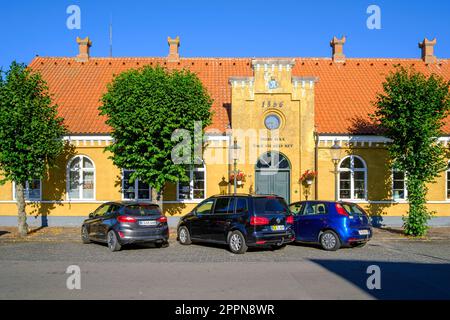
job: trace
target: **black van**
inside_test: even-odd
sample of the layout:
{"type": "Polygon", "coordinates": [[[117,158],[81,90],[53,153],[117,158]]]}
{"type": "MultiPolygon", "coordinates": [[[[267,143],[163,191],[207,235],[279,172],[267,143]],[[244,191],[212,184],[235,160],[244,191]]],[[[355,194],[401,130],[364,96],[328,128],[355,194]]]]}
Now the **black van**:
{"type": "Polygon", "coordinates": [[[226,195],[214,196],[200,203],[192,212],[181,218],[178,227],[178,241],[185,246],[194,241],[219,243],[228,244],[231,251],[236,254],[244,254],[249,247],[264,246],[270,246],[274,249],[284,248],[287,243],[295,241],[295,234],[292,227],[294,220],[284,199],[278,196],[266,195],[258,195],[239,194],[235,195],[226,195]]]}

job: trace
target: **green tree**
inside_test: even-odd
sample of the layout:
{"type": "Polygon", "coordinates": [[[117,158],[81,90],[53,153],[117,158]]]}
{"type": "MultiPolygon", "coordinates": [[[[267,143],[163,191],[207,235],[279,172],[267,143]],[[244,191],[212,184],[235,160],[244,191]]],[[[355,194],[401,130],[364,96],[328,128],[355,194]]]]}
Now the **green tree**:
{"type": "MultiPolygon", "coordinates": [[[[171,72],[159,66],[155,68],[147,66],[138,70],[130,70],[118,75],[108,87],[108,91],[102,98],[101,114],[108,117],[107,123],[112,129],[112,135],[114,142],[107,148],[112,154],[111,159],[116,166],[124,169],[135,170],[131,177],[131,181],[138,179],[150,185],[153,191],[153,195],[162,205],[162,195],[166,183],[174,183],[178,181],[187,181],[186,164],[177,163],[172,160],[172,153],[179,142],[179,138],[173,139],[173,133],[181,129],[186,130],[193,136],[196,121],[201,121],[200,131],[202,135],[205,127],[211,124],[211,112],[212,100],[201,82],[195,74],[185,70],[171,72]]],[[[183,149],[179,151],[189,158],[188,164],[194,162],[194,148],[201,141],[190,139],[186,143],[189,150],[183,149]]]]}
{"type": "Polygon", "coordinates": [[[449,89],[450,83],[435,75],[427,76],[412,69],[406,69],[400,66],[395,72],[391,73],[383,84],[384,92],[378,95],[376,103],[376,110],[374,117],[380,123],[386,137],[392,140],[388,147],[390,155],[396,168],[405,172],[407,179],[407,184],[409,207],[408,215],[403,217],[405,234],[415,236],[422,236],[426,234],[428,221],[434,213],[429,211],[426,206],[427,183],[433,182],[446,167],[445,148],[442,144],[438,143],[438,139],[442,134],[441,130],[445,117],[449,114],[450,106],[450,98],[449,89]]]}
{"type": "Polygon", "coordinates": [[[39,73],[34,72],[23,64],[13,62],[7,72],[0,71],[0,171],[3,176],[2,181],[14,181],[16,185],[16,196],[18,211],[18,229],[20,235],[26,236],[28,232],[28,226],[26,220],[26,201],[24,192],[27,181],[43,178],[49,167],[64,149],[63,137],[66,131],[63,125],[63,119],[57,116],[57,106],[53,104],[46,84],[39,73]]]}

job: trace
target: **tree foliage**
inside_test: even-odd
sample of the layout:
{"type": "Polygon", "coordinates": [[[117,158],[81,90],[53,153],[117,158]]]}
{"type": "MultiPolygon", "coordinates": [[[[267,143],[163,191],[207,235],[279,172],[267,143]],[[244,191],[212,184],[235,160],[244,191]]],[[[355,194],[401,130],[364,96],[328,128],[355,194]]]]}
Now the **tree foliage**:
{"type": "MultiPolygon", "coordinates": [[[[188,130],[193,137],[195,121],[202,121],[202,130],[211,123],[211,112],[212,100],[196,75],[186,70],[176,71],[171,72],[159,66],[154,68],[147,66],[137,70],[130,70],[118,75],[108,87],[108,91],[102,98],[101,114],[108,117],[107,124],[112,127],[112,135],[114,142],[106,149],[112,152],[112,161],[119,168],[135,170],[130,179],[139,179],[148,184],[159,192],[163,191],[165,184],[168,182],[187,181],[186,169],[184,165],[174,163],[171,158],[171,154],[178,141],[172,139],[172,135],[176,129],[188,130]]],[[[195,147],[191,138],[191,149],[195,147]]]]}
{"type": "Polygon", "coordinates": [[[412,69],[399,68],[397,71],[389,75],[383,85],[384,92],[377,96],[375,118],[379,121],[385,136],[393,140],[388,147],[389,152],[397,169],[406,172],[409,207],[408,215],[404,219],[405,232],[409,235],[420,236],[426,234],[428,221],[433,213],[428,211],[426,205],[427,183],[433,182],[447,166],[445,154],[445,147],[436,140],[442,135],[441,129],[450,109],[449,83],[435,75],[427,76],[412,69]]]}
{"type": "Polygon", "coordinates": [[[57,115],[57,106],[53,104],[46,84],[39,73],[34,72],[23,64],[13,62],[7,72],[0,71],[0,170],[4,180],[16,181],[17,198],[19,210],[19,232],[24,235],[27,230],[23,190],[27,182],[36,179],[42,179],[46,173],[48,168],[61,153],[64,149],[63,137],[66,132],[62,118],[57,115]]]}

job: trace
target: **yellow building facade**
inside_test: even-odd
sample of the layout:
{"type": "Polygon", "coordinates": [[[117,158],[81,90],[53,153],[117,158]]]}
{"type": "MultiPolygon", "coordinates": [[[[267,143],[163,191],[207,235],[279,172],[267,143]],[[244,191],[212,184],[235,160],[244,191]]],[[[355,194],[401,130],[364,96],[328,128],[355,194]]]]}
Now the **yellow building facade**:
{"type": "MultiPolygon", "coordinates": [[[[144,65],[163,65],[169,68],[188,68],[198,73],[201,80],[205,79],[205,86],[215,100],[213,124],[206,132],[203,151],[204,165],[192,167],[190,184],[167,185],[163,197],[163,208],[173,225],[178,217],[184,215],[209,196],[234,191],[233,177],[235,168],[245,177],[236,185],[238,193],[279,194],[290,203],[307,199],[334,200],[336,196],[341,200],[359,203],[372,216],[375,223],[391,225],[402,225],[401,219],[408,211],[406,180],[404,174],[392,170],[386,146],[389,140],[377,134],[355,129],[355,123],[349,125],[348,119],[356,116],[367,117],[367,106],[360,101],[371,100],[376,94],[389,67],[399,61],[346,59],[339,47],[339,62],[333,58],[313,59],[288,58],[246,59],[181,59],[178,54],[179,41],[168,57],[144,60],[85,58],[65,59],[39,58],[30,65],[42,73],[56,97],[58,105],[63,105],[61,112],[72,131],[65,139],[73,148],[58,159],[57,164],[42,181],[35,181],[27,185],[29,223],[36,225],[77,225],[101,204],[108,201],[129,200],[152,201],[150,187],[138,181],[131,183],[127,180],[128,173],[114,166],[105,147],[114,142],[106,129],[76,129],[78,125],[105,122],[94,111],[99,98],[115,73],[144,65]],[[65,97],[74,81],[85,85],[77,104],[65,97]],[[82,95],[95,95],[91,108],[92,117],[88,119],[82,95]],[[307,171],[317,172],[311,185],[299,179],[307,171]],[[379,78],[367,83],[357,80],[365,78],[371,67],[379,78]],[[341,148],[336,172],[332,150],[333,146],[341,148]],[[109,78],[90,79],[88,75],[103,74],[106,69],[111,74],[109,78]],[[65,71],[75,67],[79,78],[70,78],[65,71]],[[239,153],[235,167],[232,149],[239,145],[239,153]],[[365,97],[367,87],[371,90],[371,97],[365,97]],[[66,86],[59,84],[62,79],[67,81],[66,86]],[[93,86],[98,86],[98,91],[91,92],[93,86]]],[[[450,225],[450,171],[442,173],[429,187],[428,208],[437,212],[432,225],[450,225]]],[[[0,185],[0,224],[15,225],[17,212],[13,183],[0,185]]],[[[415,64],[423,64],[427,73],[439,68],[446,78],[450,76],[448,60],[440,60],[441,65],[430,66],[418,58],[415,64]]],[[[450,137],[442,136],[439,141],[447,146],[450,137]]]]}

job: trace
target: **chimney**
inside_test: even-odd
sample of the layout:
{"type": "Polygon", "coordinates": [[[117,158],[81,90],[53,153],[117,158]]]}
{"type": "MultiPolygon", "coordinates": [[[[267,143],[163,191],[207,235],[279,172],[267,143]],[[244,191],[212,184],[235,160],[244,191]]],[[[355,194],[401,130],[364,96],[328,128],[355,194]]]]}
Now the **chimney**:
{"type": "Polygon", "coordinates": [[[437,62],[437,58],[434,54],[434,47],[436,44],[436,37],[435,39],[431,41],[426,38],[422,41],[424,42],[419,43],[419,48],[423,49],[422,50],[422,59],[425,63],[432,64],[437,62]]]}
{"type": "Polygon", "coordinates": [[[330,44],[332,48],[332,58],[334,62],[345,62],[346,57],[345,56],[343,51],[343,47],[346,41],[346,37],[345,36],[340,39],[336,37],[333,38],[330,44]]]}
{"type": "Polygon", "coordinates": [[[76,58],[77,61],[80,62],[86,62],[89,60],[90,56],[90,47],[92,46],[92,42],[90,41],[89,37],[84,38],[86,39],[82,39],[79,37],[77,37],[77,42],[79,46],[79,53],[76,58]]]}
{"type": "Polygon", "coordinates": [[[179,55],[179,53],[180,39],[178,35],[175,39],[168,37],[169,50],[169,54],[167,58],[169,62],[178,62],[180,58],[179,55]]]}

